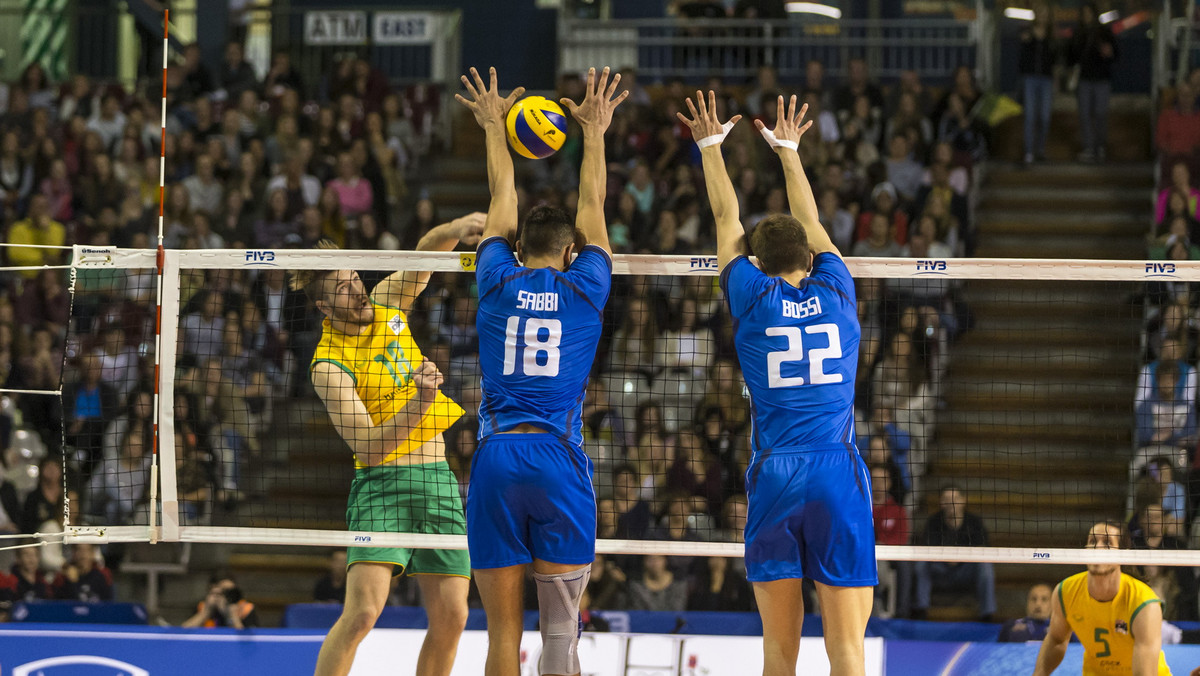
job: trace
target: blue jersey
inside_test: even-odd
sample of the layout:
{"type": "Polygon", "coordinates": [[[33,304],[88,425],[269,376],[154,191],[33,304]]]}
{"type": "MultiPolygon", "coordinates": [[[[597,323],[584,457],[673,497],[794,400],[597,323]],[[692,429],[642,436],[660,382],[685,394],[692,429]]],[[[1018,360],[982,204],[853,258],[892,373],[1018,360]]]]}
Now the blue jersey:
{"type": "Polygon", "coordinates": [[[551,268],[533,269],[520,266],[506,239],[496,236],[479,244],[476,272],[479,299],[477,319],[482,377],[482,398],[479,414],[479,439],[526,423],[543,429],[576,446],[582,445],[581,417],[584,394],[602,330],[603,311],[611,289],[612,260],[602,248],[586,245],[565,273],[551,268]]]}
{"type": "Polygon", "coordinates": [[[775,449],[818,449],[855,444],[853,403],[860,336],[853,280],[844,262],[834,253],[817,254],[811,274],[796,288],[782,279],[766,275],[744,256],[729,263],[721,274],[721,286],[727,298],[733,319],[735,344],[744,378],[751,396],[753,430],[752,449],[756,454],[775,449]]]}

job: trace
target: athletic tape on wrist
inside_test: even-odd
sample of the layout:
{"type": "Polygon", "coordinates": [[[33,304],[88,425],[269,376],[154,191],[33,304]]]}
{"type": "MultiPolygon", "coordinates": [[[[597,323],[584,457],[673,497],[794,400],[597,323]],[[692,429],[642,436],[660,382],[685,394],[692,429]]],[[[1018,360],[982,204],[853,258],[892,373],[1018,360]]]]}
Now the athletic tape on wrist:
{"type": "Polygon", "coordinates": [[[698,147],[702,149],[722,142],[734,125],[733,121],[728,121],[722,127],[722,132],[700,139],[697,143],[698,147]]]}
{"type": "Polygon", "coordinates": [[[772,130],[765,127],[759,130],[761,134],[773,148],[778,148],[780,147],[792,150],[798,150],[798,143],[794,141],[779,139],[777,138],[772,130]]]}

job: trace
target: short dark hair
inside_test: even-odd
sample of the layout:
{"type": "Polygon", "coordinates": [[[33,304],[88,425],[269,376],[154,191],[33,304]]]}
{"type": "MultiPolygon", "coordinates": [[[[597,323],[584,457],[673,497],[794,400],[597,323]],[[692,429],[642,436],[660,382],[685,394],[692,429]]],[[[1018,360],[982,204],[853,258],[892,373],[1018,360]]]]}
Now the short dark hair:
{"type": "Polygon", "coordinates": [[[524,256],[539,256],[556,253],[575,241],[575,226],[568,213],[562,209],[548,206],[537,206],[531,210],[521,227],[519,238],[524,256]]]}
{"type": "Polygon", "coordinates": [[[808,269],[810,251],[805,231],[798,220],[788,214],[776,214],[767,217],[758,223],[751,233],[749,242],[751,251],[757,256],[762,270],[767,275],[776,276],[802,269],[808,269]]]}

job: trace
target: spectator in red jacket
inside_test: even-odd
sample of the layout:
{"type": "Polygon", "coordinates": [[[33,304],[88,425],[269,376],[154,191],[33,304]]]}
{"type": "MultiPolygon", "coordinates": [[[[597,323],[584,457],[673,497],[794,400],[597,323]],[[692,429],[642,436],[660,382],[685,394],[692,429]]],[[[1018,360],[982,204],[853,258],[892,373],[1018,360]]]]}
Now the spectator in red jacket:
{"type": "Polygon", "coordinates": [[[1200,111],[1196,107],[1196,95],[1187,82],[1181,82],[1177,88],[1175,105],[1161,110],[1156,127],[1156,146],[1160,153],[1169,157],[1188,156],[1200,150],[1200,111]]]}
{"type": "Polygon", "coordinates": [[[876,543],[884,545],[907,545],[910,533],[910,523],[907,512],[904,507],[897,503],[891,494],[891,479],[888,469],[882,465],[872,465],[871,470],[871,485],[873,516],[876,543]]]}
{"type": "Polygon", "coordinates": [[[71,546],[71,557],[54,581],[53,588],[54,598],[58,600],[69,600],[89,603],[114,600],[114,591],[112,573],[96,557],[97,552],[91,543],[78,543],[71,546]]]}

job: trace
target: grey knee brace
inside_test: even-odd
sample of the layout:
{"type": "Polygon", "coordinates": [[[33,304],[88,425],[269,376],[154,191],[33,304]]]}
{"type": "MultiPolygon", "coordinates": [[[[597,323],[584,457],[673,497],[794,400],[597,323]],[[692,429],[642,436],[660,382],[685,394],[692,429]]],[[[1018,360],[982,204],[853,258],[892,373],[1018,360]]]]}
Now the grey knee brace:
{"type": "Polygon", "coordinates": [[[580,673],[580,666],[577,654],[578,641],[582,628],[579,615],[580,600],[590,578],[591,564],[565,573],[549,575],[534,573],[533,577],[537,585],[540,614],[540,629],[543,645],[539,666],[539,674],[551,674],[570,675],[580,673]]]}

